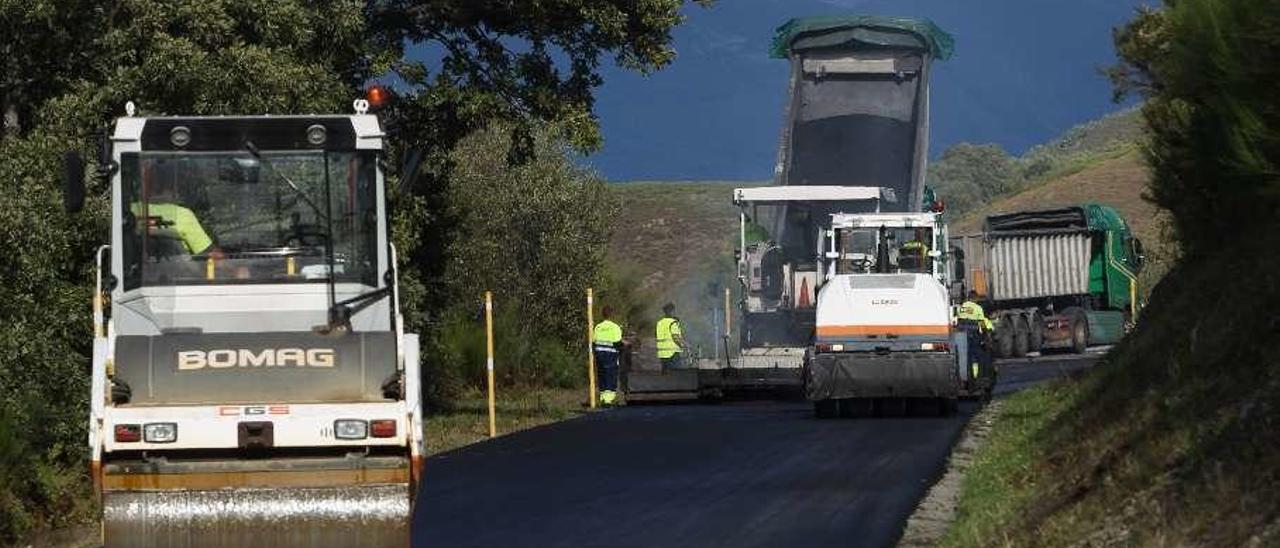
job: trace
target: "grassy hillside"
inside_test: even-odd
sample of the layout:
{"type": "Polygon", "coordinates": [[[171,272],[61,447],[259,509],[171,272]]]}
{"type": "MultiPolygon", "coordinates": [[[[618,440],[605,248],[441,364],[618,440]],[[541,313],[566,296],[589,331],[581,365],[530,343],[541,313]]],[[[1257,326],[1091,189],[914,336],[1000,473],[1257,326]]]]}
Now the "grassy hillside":
{"type": "Polygon", "coordinates": [[[1280,336],[1280,274],[1273,254],[1255,252],[1280,245],[1280,224],[1248,240],[1234,240],[1200,261],[1189,261],[1172,271],[1159,285],[1135,332],[1085,379],[1033,389],[1008,399],[988,446],[977,457],[962,488],[959,517],[945,544],[951,546],[1027,545],[1280,546],[1280,442],[1280,359],[1273,349],[1280,336]]]}
{"type": "Polygon", "coordinates": [[[610,244],[610,258],[634,269],[641,277],[641,290],[648,292],[666,293],[666,289],[704,268],[704,262],[713,257],[730,255],[732,251],[731,235],[737,227],[737,209],[731,202],[732,189],[746,185],[740,182],[631,182],[611,184],[610,188],[620,201],[620,212],[610,244]]]}
{"type": "Polygon", "coordinates": [[[1158,234],[1158,213],[1156,207],[1142,198],[1150,173],[1138,152],[1128,151],[1117,157],[1097,159],[1081,167],[1078,171],[1038,183],[1007,197],[993,202],[950,223],[950,230],[953,235],[973,234],[981,231],[983,221],[987,215],[1034,209],[1049,208],[1091,202],[1099,202],[1116,208],[1126,219],[1139,237],[1154,242],[1158,234]]]}
{"type": "Polygon", "coordinates": [[[691,341],[711,351],[712,317],[722,306],[721,290],[734,278],[732,253],[738,224],[738,210],[732,203],[733,188],[765,184],[758,182],[708,182],[632,182],[611,184],[610,188],[620,202],[620,212],[610,246],[609,259],[622,273],[639,280],[638,294],[647,304],[646,318],[654,320],[664,302],[674,302],[691,341]]]}
{"type": "Polygon", "coordinates": [[[1074,127],[1050,142],[1033,147],[1021,156],[1011,156],[997,145],[960,143],[945,150],[930,164],[927,179],[956,215],[963,217],[999,199],[1069,176],[1103,161],[1125,156],[1136,150],[1142,138],[1143,123],[1136,110],[1125,110],[1074,127]]]}

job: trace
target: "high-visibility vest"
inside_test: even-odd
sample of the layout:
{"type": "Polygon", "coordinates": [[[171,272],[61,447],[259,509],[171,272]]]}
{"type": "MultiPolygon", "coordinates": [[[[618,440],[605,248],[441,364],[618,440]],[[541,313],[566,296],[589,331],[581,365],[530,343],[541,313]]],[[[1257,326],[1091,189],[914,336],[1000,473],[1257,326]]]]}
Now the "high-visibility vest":
{"type": "Polygon", "coordinates": [[[659,320],[656,325],[657,355],[659,359],[665,359],[670,358],[681,351],[675,340],[675,336],[683,335],[677,319],[669,317],[664,317],[659,320]]]}
{"type": "Polygon", "coordinates": [[[616,343],[620,342],[623,337],[622,328],[616,323],[610,320],[606,319],[597,324],[594,328],[593,333],[594,350],[602,352],[617,352],[616,343]]]}
{"type": "Polygon", "coordinates": [[[987,318],[983,309],[978,303],[968,300],[959,306],[957,313],[957,319],[978,322],[984,329],[994,331],[994,324],[987,318]]]}
{"type": "Polygon", "coordinates": [[[136,201],[130,206],[135,217],[144,214],[153,217],[158,217],[172,224],[171,229],[178,235],[189,253],[194,254],[206,251],[213,243],[212,239],[206,233],[195,214],[189,209],[179,205],[168,203],[150,203],[145,205],[136,201]]]}

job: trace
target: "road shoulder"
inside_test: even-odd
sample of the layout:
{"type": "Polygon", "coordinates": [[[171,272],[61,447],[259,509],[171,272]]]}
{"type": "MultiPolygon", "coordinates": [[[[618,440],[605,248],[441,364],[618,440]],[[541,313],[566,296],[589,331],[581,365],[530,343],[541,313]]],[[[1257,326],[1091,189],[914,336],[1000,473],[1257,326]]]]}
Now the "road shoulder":
{"type": "Polygon", "coordinates": [[[989,437],[994,424],[998,419],[1003,407],[1001,400],[995,400],[981,409],[967,424],[948,461],[944,474],[931,488],[917,506],[908,520],[897,546],[904,547],[915,547],[938,546],[955,520],[961,489],[965,476],[972,465],[976,454],[982,449],[989,437]]]}

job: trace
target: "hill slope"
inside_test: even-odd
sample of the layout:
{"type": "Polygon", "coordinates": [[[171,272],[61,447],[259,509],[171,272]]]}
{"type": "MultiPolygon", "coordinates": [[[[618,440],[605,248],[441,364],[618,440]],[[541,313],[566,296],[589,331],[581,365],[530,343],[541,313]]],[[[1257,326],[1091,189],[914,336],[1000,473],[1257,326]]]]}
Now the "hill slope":
{"type": "Polygon", "coordinates": [[[1274,254],[1256,252],[1280,245],[1280,224],[1249,239],[1234,239],[1200,260],[1183,262],[1159,284],[1135,331],[1085,378],[1032,389],[1008,398],[987,446],[977,454],[962,488],[958,521],[949,533],[944,546],[991,546],[993,537],[1008,546],[1280,546],[1280,444],[1280,359],[1273,348],[1280,337],[1280,281],[1274,254]]]}
{"type": "Polygon", "coordinates": [[[620,201],[621,209],[610,245],[610,259],[631,268],[641,278],[640,287],[642,291],[666,294],[668,289],[705,269],[707,262],[719,257],[730,257],[732,252],[732,235],[737,229],[738,209],[732,205],[732,190],[737,187],[750,186],[760,183],[729,182],[632,182],[611,184],[610,188],[620,201]]]}
{"type": "Polygon", "coordinates": [[[1089,202],[1097,202],[1115,207],[1123,215],[1140,238],[1155,242],[1158,236],[1158,209],[1142,198],[1149,176],[1147,167],[1137,151],[1130,151],[1118,157],[1096,161],[1071,174],[1043,182],[991,203],[949,224],[952,235],[964,235],[980,232],[985,216],[1017,211],[1059,207],[1089,202]]]}

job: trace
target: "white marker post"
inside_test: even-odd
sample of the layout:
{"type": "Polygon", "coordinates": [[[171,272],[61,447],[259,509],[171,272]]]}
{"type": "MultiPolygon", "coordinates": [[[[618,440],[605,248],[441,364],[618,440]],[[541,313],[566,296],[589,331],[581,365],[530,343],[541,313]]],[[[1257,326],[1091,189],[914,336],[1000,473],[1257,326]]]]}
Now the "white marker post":
{"type": "Polygon", "coordinates": [[[493,324],[492,315],[492,296],[491,291],[486,291],[485,298],[486,331],[487,345],[487,359],[486,366],[487,370],[488,400],[489,435],[491,438],[496,437],[495,385],[493,324]]]}
{"type": "Polygon", "coordinates": [[[595,368],[593,335],[594,327],[593,304],[593,288],[587,287],[587,342],[589,390],[589,407],[594,410],[597,406],[597,382],[595,368]]]}

